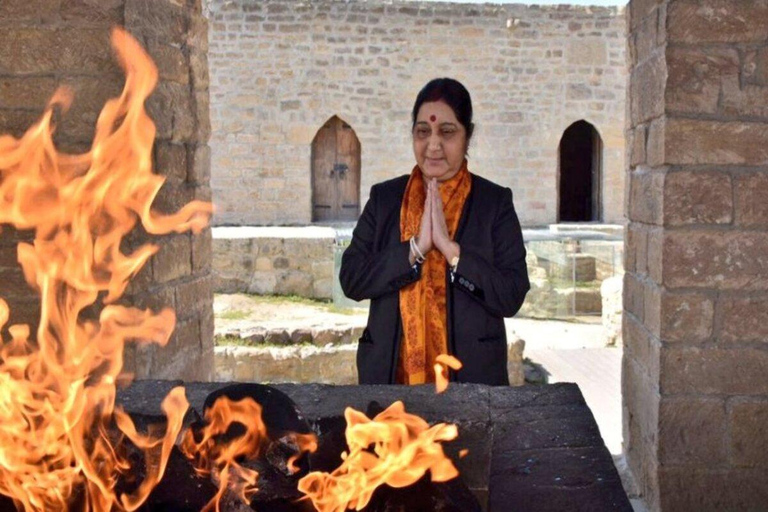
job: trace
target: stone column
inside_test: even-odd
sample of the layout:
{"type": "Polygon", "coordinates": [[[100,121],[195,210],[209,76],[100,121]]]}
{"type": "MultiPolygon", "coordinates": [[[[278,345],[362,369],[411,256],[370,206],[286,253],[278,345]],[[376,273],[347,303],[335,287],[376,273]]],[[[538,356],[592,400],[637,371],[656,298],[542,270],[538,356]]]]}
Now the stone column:
{"type": "MultiPolygon", "coordinates": [[[[200,0],[116,0],[76,2],[53,0],[5,0],[0,3],[0,111],[0,133],[22,134],[39,116],[57,86],[67,84],[74,90],[74,105],[59,121],[55,140],[61,150],[82,151],[90,147],[96,119],[106,100],[120,94],[125,76],[113,58],[109,37],[112,25],[124,26],[148,51],[159,68],[159,84],[147,103],[147,110],[157,126],[154,154],[155,170],[168,178],[154,206],[164,212],[175,211],[192,199],[210,200],[210,174],[207,48],[207,23],[201,13],[200,0]]],[[[126,350],[126,369],[141,377],[209,379],[213,361],[213,325],[211,279],[211,240],[210,229],[199,235],[184,234],[151,239],[162,247],[127,290],[122,303],[151,308],[172,307],[177,311],[177,328],[168,346],[126,350]]],[[[11,311],[11,323],[36,323],[39,315],[39,299],[25,284],[16,259],[16,243],[21,239],[30,240],[30,233],[17,233],[5,227],[0,235],[0,295],[8,300],[11,311]]],[[[138,229],[126,242],[126,250],[150,239],[138,229]]]]}
{"type": "Polygon", "coordinates": [[[768,3],[760,0],[631,0],[629,20],[630,78],[628,129],[629,179],[624,316],[625,351],[623,369],[624,439],[626,456],[651,510],[763,510],[768,504],[768,378],[768,68],[768,3]]]}

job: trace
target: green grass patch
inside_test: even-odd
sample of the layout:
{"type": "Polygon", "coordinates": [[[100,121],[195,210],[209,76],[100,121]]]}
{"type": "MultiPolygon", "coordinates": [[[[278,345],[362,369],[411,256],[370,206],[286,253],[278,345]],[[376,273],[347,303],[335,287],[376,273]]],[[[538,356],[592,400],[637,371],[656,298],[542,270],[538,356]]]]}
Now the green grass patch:
{"type": "Polygon", "coordinates": [[[250,312],[239,310],[233,310],[229,311],[226,311],[216,316],[225,320],[242,320],[246,319],[250,316],[250,312]]]}

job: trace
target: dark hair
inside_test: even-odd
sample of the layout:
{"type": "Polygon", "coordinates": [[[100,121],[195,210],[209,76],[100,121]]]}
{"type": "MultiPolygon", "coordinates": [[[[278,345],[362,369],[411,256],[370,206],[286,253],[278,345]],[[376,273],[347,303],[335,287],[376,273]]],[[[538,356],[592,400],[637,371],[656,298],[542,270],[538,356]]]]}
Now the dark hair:
{"type": "Polygon", "coordinates": [[[424,86],[417,95],[412,112],[412,130],[415,128],[416,120],[419,110],[424,102],[443,101],[452,109],[458,121],[462,124],[466,131],[467,146],[468,146],[474,129],[474,125],[472,121],[473,112],[471,98],[469,92],[461,83],[454,79],[445,77],[433,79],[424,86]]]}

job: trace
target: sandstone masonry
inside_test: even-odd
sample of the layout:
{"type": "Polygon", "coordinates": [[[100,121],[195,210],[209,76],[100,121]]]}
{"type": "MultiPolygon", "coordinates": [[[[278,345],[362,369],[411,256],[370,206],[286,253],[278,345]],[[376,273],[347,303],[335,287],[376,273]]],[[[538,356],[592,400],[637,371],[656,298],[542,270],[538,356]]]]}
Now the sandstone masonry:
{"type": "Polygon", "coordinates": [[[768,416],[768,353],[766,319],[768,294],[768,152],[765,143],[768,133],[768,4],[755,0],[632,0],[630,4],[630,94],[628,226],[625,251],[623,400],[625,405],[624,444],[630,467],[639,480],[650,510],[678,511],[765,510],[768,503],[768,465],[764,456],[768,447],[768,436],[762,426],[768,416]]]}
{"type": "Polygon", "coordinates": [[[521,222],[526,226],[557,222],[558,194],[558,144],[567,126],[582,119],[592,124],[602,138],[602,221],[620,223],[623,217],[625,84],[626,80],[626,29],[623,9],[598,7],[491,5],[389,1],[209,0],[204,9],[211,23],[210,40],[213,199],[217,206],[216,225],[270,225],[303,224],[311,222],[311,144],[318,130],[335,114],[350,125],[361,142],[361,205],[366,202],[371,184],[409,172],[414,164],[410,139],[410,110],[418,90],[430,79],[449,75],[465,83],[473,97],[477,128],[470,152],[470,170],[512,188],[521,222]]]}
{"type": "MultiPolygon", "coordinates": [[[[69,86],[75,95],[72,107],[57,123],[56,140],[59,149],[75,153],[90,149],[96,120],[107,99],[120,95],[126,78],[111,53],[110,34],[112,26],[121,25],[143,45],[158,67],[160,81],[145,105],[157,128],[153,158],[154,169],[167,178],[153,206],[164,213],[174,212],[193,199],[210,200],[210,151],[207,143],[210,133],[206,53],[208,49],[207,22],[203,16],[200,0],[191,0],[181,3],[170,0],[113,0],[101,2],[79,2],[7,0],[0,1],[0,102],[0,134],[22,135],[39,117],[52,94],[60,84],[69,86]]],[[[120,303],[155,310],[168,307],[176,310],[177,326],[167,347],[127,345],[124,369],[140,378],[209,379],[213,369],[213,322],[211,278],[211,229],[195,236],[188,233],[152,238],[137,227],[124,242],[124,252],[146,243],[158,244],[160,249],[129,286],[120,303]]],[[[7,300],[11,309],[10,325],[23,322],[35,326],[40,319],[39,298],[27,285],[15,257],[17,242],[31,240],[31,232],[18,233],[4,226],[0,236],[0,296],[7,300]]]]}

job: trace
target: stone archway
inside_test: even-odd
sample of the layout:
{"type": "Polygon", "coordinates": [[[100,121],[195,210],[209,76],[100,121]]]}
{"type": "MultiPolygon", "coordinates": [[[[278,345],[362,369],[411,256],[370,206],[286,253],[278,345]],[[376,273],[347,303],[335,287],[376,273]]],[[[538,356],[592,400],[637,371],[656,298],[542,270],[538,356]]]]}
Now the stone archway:
{"type": "Polygon", "coordinates": [[[558,222],[580,222],[599,221],[602,217],[602,202],[601,198],[602,178],[602,140],[594,126],[586,121],[580,120],[571,124],[563,133],[558,149],[558,222]]]}
{"type": "Polygon", "coordinates": [[[361,145],[353,129],[337,116],[333,116],[319,129],[312,143],[312,222],[347,221],[355,221],[359,217],[361,160],[361,145]]]}

